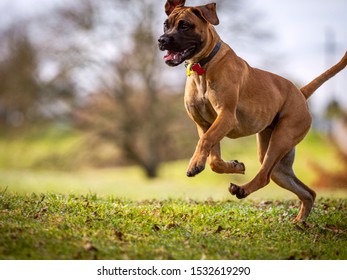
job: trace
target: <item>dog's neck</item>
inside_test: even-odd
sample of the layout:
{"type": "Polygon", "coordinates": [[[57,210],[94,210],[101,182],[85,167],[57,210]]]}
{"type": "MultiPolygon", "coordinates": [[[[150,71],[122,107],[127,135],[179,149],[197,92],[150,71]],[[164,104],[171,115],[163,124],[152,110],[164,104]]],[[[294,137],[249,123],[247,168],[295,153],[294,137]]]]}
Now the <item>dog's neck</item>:
{"type": "Polygon", "coordinates": [[[220,49],[222,42],[220,39],[217,44],[214,47],[211,53],[206,57],[202,59],[197,63],[200,64],[201,67],[203,67],[210,61],[211,61],[220,49]]]}
{"type": "Polygon", "coordinates": [[[211,61],[218,52],[219,51],[222,44],[222,42],[220,39],[216,45],[215,45],[213,49],[209,54],[209,55],[203,58],[196,63],[193,63],[188,61],[187,60],[185,65],[187,69],[187,76],[190,76],[194,70],[198,75],[202,75],[206,72],[205,68],[203,68],[207,63],[211,61]]]}
{"type": "Polygon", "coordinates": [[[194,72],[198,73],[198,75],[203,75],[206,71],[207,64],[211,61],[218,52],[221,46],[222,42],[220,37],[213,26],[209,23],[206,39],[205,37],[205,42],[210,42],[209,46],[203,46],[201,51],[195,55],[190,59],[185,61],[185,64],[187,68],[187,74],[188,76],[194,72]]]}

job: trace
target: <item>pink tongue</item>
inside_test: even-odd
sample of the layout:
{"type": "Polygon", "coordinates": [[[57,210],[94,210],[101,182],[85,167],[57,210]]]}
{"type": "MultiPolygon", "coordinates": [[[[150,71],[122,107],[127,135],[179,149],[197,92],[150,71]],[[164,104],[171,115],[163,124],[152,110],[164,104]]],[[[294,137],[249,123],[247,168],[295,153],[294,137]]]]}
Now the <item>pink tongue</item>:
{"type": "Polygon", "coordinates": [[[175,58],[176,55],[177,57],[177,53],[173,52],[167,52],[169,53],[165,55],[164,58],[165,61],[174,60],[175,58]]]}
{"type": "Polygon", "coordinates": [[[166,61],[173,60],[173,58],[172,54],[168,54],[164,56],[164,60],[166,61]]]}

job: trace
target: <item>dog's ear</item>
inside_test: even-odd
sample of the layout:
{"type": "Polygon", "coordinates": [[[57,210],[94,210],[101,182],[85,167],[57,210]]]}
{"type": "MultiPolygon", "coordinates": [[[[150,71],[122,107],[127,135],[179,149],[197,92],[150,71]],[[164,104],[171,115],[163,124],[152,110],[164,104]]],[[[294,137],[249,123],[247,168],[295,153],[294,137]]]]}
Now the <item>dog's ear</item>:
{"type": "Polygon", "coordinates": [[[184,5],[186,1],[187,0],[167,0],[165,4],[165,13],[169,16],[175,8],[177,6],[184,6],[184,5]]]}
{"type": "Polygon", "coordinates": [[[218,25],[219,23],[219,21],[216,10],[216,3],[209,3],[211,4],[206,4],[208,5],[194,7],[193,10],[196,14],[200,16],[205,20],[210,23],[214,25],[218,25]]]}

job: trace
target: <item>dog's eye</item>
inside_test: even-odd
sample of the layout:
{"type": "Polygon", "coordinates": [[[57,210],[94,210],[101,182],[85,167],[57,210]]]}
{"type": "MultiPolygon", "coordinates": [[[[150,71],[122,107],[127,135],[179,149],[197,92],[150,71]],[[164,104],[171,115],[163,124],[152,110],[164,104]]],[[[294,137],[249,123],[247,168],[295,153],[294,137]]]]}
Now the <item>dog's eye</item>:
{"type": "Polygon", "coordinates": [[[169,25],[168,20],[166,20],[163,25],[164,27],[164,32],[165,32],[169,29],[169,25]]]}
{"type": "Polygon", "coordinates": [[[183,31],[187,31],[193,27],[194,26],[190,23],[186,21],[180,21],[179,24],[179,28],[183,31]]]}

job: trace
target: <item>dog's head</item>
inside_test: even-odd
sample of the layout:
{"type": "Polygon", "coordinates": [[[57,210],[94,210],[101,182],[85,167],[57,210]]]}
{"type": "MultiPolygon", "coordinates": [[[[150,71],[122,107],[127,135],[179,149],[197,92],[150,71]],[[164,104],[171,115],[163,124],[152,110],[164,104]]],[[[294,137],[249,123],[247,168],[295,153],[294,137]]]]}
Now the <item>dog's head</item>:
{"type": "Polygon", "coordinates": [[[211,25],[216,25],[220,23],[216,13],[216,3],[211,3],[203,6],[189,7],[184,6],[186,0],[167,0],[165,7],[165,11],[168,16],[167,20],[164,23],[164,34],[159,39],[159,49],[163,51],[167,49],[167,53],[164,57],[165,62],[170,66],[176,66],[180,64],[184,61],[192,58],[204,48],[208,34],[207,31],[211,25]]]}

